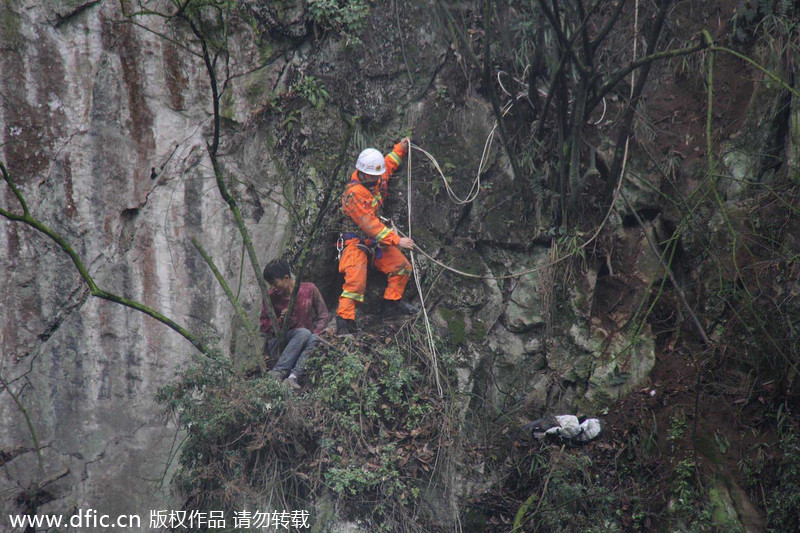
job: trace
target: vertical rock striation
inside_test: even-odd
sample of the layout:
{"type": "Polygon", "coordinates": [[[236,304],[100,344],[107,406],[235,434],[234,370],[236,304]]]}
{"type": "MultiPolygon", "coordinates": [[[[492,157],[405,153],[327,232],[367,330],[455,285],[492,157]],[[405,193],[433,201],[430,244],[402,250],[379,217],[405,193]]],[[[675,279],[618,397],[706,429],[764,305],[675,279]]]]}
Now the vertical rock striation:
{"type": "MultiPolygon", "coordinates": [[[[230,335],[230,305],[189,239],[196,236],[230,280],[237,280],[240,239],[217,192],[206,152],[211,97],[206,76],[199,59],[156,34],[125,21],[116,2],[59,2],[13,1],[0,4],[0,68],[4,73],[0,81],[0,155],[37,218],[64,236],[78,253],[101,289],[136,300],[178,321],[210,342],[219,337],[222,352],[230,335]]],[[[38,499],[35,511],[43,513],[90,507],[110,515],[138,513],[146,522],[149,509],[162,509],[169,503],[167,469],[177,444],[175,432],[154,400],[155,394],[197,351],[165,325],[124,307],[91,297],[69,258],[46,237],[23,225],[2,220],[0,230],[0,372],[30,416],[42,448],[44,472],[40,473],[31,435],[22,414],[5,390],[0,398],[1,516],[23,510],[16,500],[23,492],[38,499]],[[31,494],[32,483],[47,483],[31,494]]],[[[277,206],[266,206],[262,224],[249,220],[260,243],[281,242],[286,220],[277,206]]],[[[0,187],[0,205],[21,212],[8,187],[0,187]]],[[[242,302],[256,302],[253,277],[245,281],[242,302]]],[[[159,32],[167,32],[162,21],[154,17],[136,21],[159,32]]],[[[272,244],[258,249],[262,261],[276,252],[272,244]]],[[[235,154],[225,164],[236,167],[235,154]]]]}

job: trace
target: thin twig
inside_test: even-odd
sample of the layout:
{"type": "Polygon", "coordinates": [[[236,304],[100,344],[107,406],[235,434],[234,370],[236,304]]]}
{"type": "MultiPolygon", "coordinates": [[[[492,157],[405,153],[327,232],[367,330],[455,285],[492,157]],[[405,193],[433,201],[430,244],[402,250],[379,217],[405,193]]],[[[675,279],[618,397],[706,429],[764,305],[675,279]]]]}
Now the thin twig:
{"type": "Polygon", "coordinates": [[[407,74],[408,74],[410,84],[413,86],[414,81],[410,70],[407,56],[404,43],[404,36],[401,27],[399,14],[399,10],[397,6],[398,0],[395,0],[394,5],[395,12],[397,23],[398,33],[400,38],[401,48],[403,56],[407,74]]]}
{"type": "MultiPolygon", "coordinates": [[[[187,22],[194,35],[200,40],[203,60],[206,68],[212,93],[213,123],[213,130],[211,143],[207,143],[207,151],[212,164],[215,179],[221,196],[228,206],[234,218],[234,222],[241,236],[260,290],[263,305],[267,310],[273,324],[278,324],[279,322],[269,295],[269,290],[262,275],[259,263],[251,237],[235,198],[228,188],[217,156],[220,139],[220,97],[217,80],[215,62],[210,53],[206,36],[191,19],[182,14],[181,18],[187,22]]],[[[279,344],[283,343],[283,337],[279,336],[279,344]]]]}
{"type": "Polygon", "coordinates": [[[14,394],[11,390],[9,385],[0,373],[0,383],[12,399],[23,416],[29,432],[31,436],[38,462],[40,474],[44,476],[44,463],[39,439],[29,414],[26,408],[19,398],[19,394],[14,394]]]}
{"type": "Polygon", "coordinates": [[[658,258],[660,264],[665,270],[671,282],[675,288],[679,298],[689,314],[693,322],[705,345],[713,350],[714,346],[706,333],[696,314],[686,298],[685,293],[675,277],[670,267],[665,261],[656,244],[646,229],[643,221],[638,213],[629,201],[623,191],[620,190],[620,196],[631,211],[634,217],[641,228],[650,247],[653,252],[658,258]]]}
{"type": "Polygon", "coordinates": [[[250,321],[219,270],[211,257],[195,237],[192,237],[191,241],[206,263],[209,267],[228,298],[229,301],[234,308],[237,314],[242,321],[251,339],[254,340],[257,338],[257,331],[250,321]]]}

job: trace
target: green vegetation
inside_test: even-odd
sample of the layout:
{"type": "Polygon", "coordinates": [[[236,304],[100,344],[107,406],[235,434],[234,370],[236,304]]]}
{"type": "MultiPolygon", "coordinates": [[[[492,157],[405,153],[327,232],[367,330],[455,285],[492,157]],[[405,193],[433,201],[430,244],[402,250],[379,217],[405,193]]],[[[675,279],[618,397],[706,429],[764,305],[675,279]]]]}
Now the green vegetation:
{"type": "Polygon", "coordinates": [[[706,498],[701,489],[696,485],[697,477],[697,465],[693,460],[685,459],[677,464],[673,472],[672,481],[671,497],[669,509],[674,521],[685,525],[691,531],[705,531],[711,526],[711,517],[706,498]]]}
{"type": "Polygon", "coordinates": [[[364,30],[367,16],[370,10],[368,2],[364,0],[308,0],[308,17],[323,29],[330,29],[344,34],[347,44],[353,45],[361,43],[358,34],[364,30]]]}
{"type": "Polygon", "coordinates": [[[549,456],[534,455],[531,464],[531,473],[537,475],[544,483],[531,494],[517,512],[511,530],[515,532],[536,529],[555,532],[580,532],[622,531],[616,511],[621,502],[618,495],[607,491],[597,484],[596,473],[592,467],[592,460],[585,455],[566,452],[563,448],[550,451],[549,456]]]}
{"type": "Polygon", "coordinates": [[[686,420],[683,413],[679,413],[678,415],[672,417],[671,421],[671,425],[667,434],[667,439],[669,442],[674,444],[683,439],[687,428],[686,420]]]}
{"type": "Polygon", "coordinates": [[[756,499],[766,510],[768,531],[775,532],[795,530],[798,519],[797,511],[800,507],[800,424],[786,416],[787,404],[781,404],[776,411],[774,418],[777,424],[778,440],[773,446],[763,442],[758,442],[752,445],[738,465],[748,489],[756,495],[756,499]]]}
{"type": "Polygon", "coordinates": [[[330,99],[330,95],[321,80],[313,76],[304,76],[300,82],[293,87],[293,90],[297,95],[306,100],[312,105],[318,108],[322,106],[326,100],[330,99]]]}
{"type": "Polygon", "coordinates": [[[766,502],[767,516],[767,524],[771,531],[788,531],[796,527],[798,522],[798,509],[800,509],[800,438],[796,431],[784,433],[778,447],[782,457],[770,466],[775,475],[774,482],[766,502]]]}
{"type": "Polygon", "coordinates": [[[419,520],[420,499],[435,471],[437,461],[448,454],[449,430],[446,402],[440,401],[416,361],[409,360],[412,349],[403,354],[398,346],[369,338],[357,342],[348,341],[321,351],[309,367],[310,388],[300,396],[291,396],[288,390],[270,377],[245,378],[236,374],[228,363],[212,360],[189,368],[176,382],[162,389],[158,397],[174,414],[187,435],[181,449],[176,480],[191,509],[234,509],[270,494],[299,508],[307,508],[311,499],[329,498],[337,502],[341,516],[361,520],[380,530],[395,531],[419,520]]]}
{"type": "MultiPolygon", "coordinates": [[[[562,13],[549,13],[548,2],[485,2],[481,11],[440,2],[448,62],[436,76],[420,109],[440,107],[427,138],[440,152],[445,173],[455,181],[468,154],[444,150],[451,115],[459,115],[462,93],[448,76],[463,78],[471,98],[491,100],[505,151],[484,169],[493,208],[463,213],[455,228],[414,228],[429,242],[463,241],[464,247],[443,244],[436,256],[473,274],[483,274],[487,255],[506,246],[522,255],[535,246],[550,245],[552,262],[542,274],[546,312],[543,365],[564,345],[559,327],[576,323],[630,332],[630,339],[604,385],[620,386],[632,379],[624,360],[652,329],[663,365],[678,360],[631,403],[600,390],[593,398],[617,422],[605,440],[579,448],[533,442],[515,434],[517,418],[579,402],[592,369],[585,356],[563,371],[550,367],[541,391],[526,390],[528,373],[500,376],[482,344],[492,327],[504,327],[502,310],[484,326],[477,318],[485,301],[482,282],[447,281],[427,286],[450,335],[441,361],[474,358],[461,369],[470,388],[441,398],[431,382],[430,353],[417,332],[380,332],[323,349],[309,369],[310,386],[298,397],[267,376],[241,376],[200,339],[154,310],[99,289],[71,246],[32,215],[12,181],[4,174],[15,210],[0,213],[50,236],[73,260],[93,295],[137,309],[173,328],[205,355],[158,395],[184,432],[176,479],[189,508],[229,510],[266,502],[299,508],[333,500],[337,515],[361,521],[369,530],[435,529],[445,521],[426,505],[428,496],[464,480],[461,508],[466,530],[629,531],[633,530],[734,531],[740,527],[725,510],[730,495],[717,484],[718,473],[738,460],[739,478],[772,532],[796,529],[800,500],[800,435],[796,419],[800,350],[800,262],[798,251],[796,147],[786,140],[797,136],[796,90],[798,7],[786,0],[747,1],[732,19],[732,42],[712,42],[710,29],[691,27],[700,3],[642,3],[641,28],[631,28],[633,3],[618,2],[564,3],[562,13]],[[614,295],[636,296],[636,314],[625,324],[625,301],[613,301],[614,325],[592,314],[592,300],[604,282],[614,295]],[[737,141],[725,115],[739,112],[719,104],[758,101],[764,107],[736,119],[745,132],[737,141]],[[618,266],[660,258],[663,271],[644,281],[618,266]],[[627,50],[634,33],[648,43],[634,70],[627,50]],[[733,420],[703,418],[722,404],[733,420]],[[507,112],[497,105],[500,84],[510,105],[507,112]],[[757,78],[753,88],[736,88],[738,78],[757,78]],[[465,436],[460,426],[466,419],[477,429],[465,436]],[[663,98],[652,79],[673,90],[663,98]],[[678,142],[666,130],[680,131],[678,142]]],[[[222,118],[233,118],[235,81],[242,65],[230,54],[228,21],[241,2],[199,1],[173,3],[178,10],[161,16],[170,31],[192,30],[186,49],[202,58],[212,86],[213,132],[207,148],[219,190],[237,222],[257,279],[261,273],[239,206],[240,183],[226,175],[217,160],[222,118]]],[[[307,159],[326,151],[318,144],[310,157],[286,142],[287,159],[272,142],[267,157],[282,176],[282,206],[291,213],[293,245],[321,246],[308,222],[317,214],[324,183],[307,159]]],[[[267,104],[277,113],[262,117],[268,137],[278,132],[291,142],[305,114],[332,114],[346,96],[331,94],[312,67],[286,73],[296,84],[267,104]]],[[[360,42],[372,3],[365,0],[308,0],[306,14],[319,30],[343,34],[348,45],[360,42]]],[[[5,1],[0,8],[6,49],[23,46],[19,17],[5,1]]],[[[251,104],[263,99],[269,77],[266,67],[249,77],[243,90],[251,104]]],[[[416,182],[419,195],[441,196],[440,181],[416,182]]],[[[610,346],[590,337],[592,355],[610,346]]],[[[517,270],[508,261],[493,265],[495,271],[517,270]]],[[[273,49],[262,44],[262,68],[273,49]]],[[[505,304],[513,287],[503,282],[505,304]]],[[[411,116],[397,111],[392,121],[411,116]]],[[[28,414],[14,392],[19,411],[28,414]]]]}
{"type": "Polygon", "coordinates": [[[450,336],[450,340],[456,345],[464,343],[467,337],[466,332],[466,325],[463,314],[456,311],[452,311],[446,307],[441,306],[438,311],[447,324],[450,336]]]}

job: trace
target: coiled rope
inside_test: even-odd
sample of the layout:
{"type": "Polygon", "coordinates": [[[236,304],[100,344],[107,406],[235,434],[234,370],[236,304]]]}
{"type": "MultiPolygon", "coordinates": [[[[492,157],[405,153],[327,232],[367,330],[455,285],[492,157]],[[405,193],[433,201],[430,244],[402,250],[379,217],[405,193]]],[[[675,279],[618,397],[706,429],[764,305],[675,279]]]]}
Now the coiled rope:
{"type": "MultiPolygon", "coordinates": [[[[415,243],[414,249],[432,262],[451,272],[461,276],[475,279],[494,280],[509,279],[537,272],[547,267],[560,263],[568,258],[570,254],[544,265],[526,270],[501,276],[475,274],[463,271],[450,266],[436,259],[415,243]]],[[[409,235],[407,235],[394,228],[401,237],[411,237],[411,216],[412,212],[411,197],[411,148],[425,155],[431,162],[440,175],[451,198],[457,195],[452,190],[440,166],[434,157],[428,152],[409,141],[409,148],[407,166],[408,190],[407,194],[409,235]]],[[[480,190],[480,166],[479,171],[468,196],[463,200],[461,205],[475,200],[480,190]],[[478,191],[472,192],[477,183],[478,191]]],[[[485,161],[485,157],[496,129],[496,124],[487,140],[481,162],[481,166],[485,161]]],[[[504,109],[511,108],[508,104],[504,109]]]]}
{"type": "MultiPolygon", "coordinates": [[[[412,147],[427,157],[442,179],[445,189],[452,201],[458,205],[466,205],[476,200],[481,188],[481,178],[489,151],[493,142],[498,126],[498,122],[496,121],[487,137],[483,149],[476,176],[465,198],[460,198],[453,190],[438,162],[431,154],[417,145],[412,145],[409,141],[409,179],[410,177],[410,155],[412,147]]],[[[509,112],[514,102],[510,101],[501,109],[503,117],[509,112]]],[[[518,99],[523,97],[521,95],[518,99]]]]}

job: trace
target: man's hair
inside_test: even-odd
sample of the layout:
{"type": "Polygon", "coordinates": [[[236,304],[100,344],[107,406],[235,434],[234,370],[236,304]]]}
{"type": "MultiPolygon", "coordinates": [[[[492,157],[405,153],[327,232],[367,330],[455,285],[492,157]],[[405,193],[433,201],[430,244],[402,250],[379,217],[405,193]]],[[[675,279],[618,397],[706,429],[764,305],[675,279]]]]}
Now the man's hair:
{"type": "Polygon", "coordinates": [[[263,278],[267,283],[272,284],[277,280],[291,275],[291,271],[288,261],[281,259],[275,259],[265,266],[263,273],[263,278]]]}

